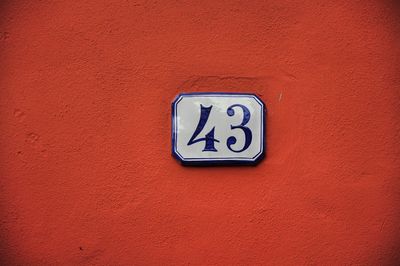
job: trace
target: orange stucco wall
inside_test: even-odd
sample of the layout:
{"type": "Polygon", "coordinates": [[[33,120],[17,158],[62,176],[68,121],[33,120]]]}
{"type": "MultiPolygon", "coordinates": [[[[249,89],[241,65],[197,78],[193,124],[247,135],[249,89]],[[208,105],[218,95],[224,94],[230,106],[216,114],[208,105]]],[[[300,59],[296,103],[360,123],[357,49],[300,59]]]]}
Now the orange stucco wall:
{"type": "Polygon", "coordinates": [[[18,1],[3,0],[0,5],[0,260],[2,265],[393,265],[400,263],[400,116],[400,7],[396,1],[289,1],[18,1]],[[170,124],[171,101],[177,93],[197,91],[251,92],[260,96],[268,107],[266,157],[257,167],[182,167],[171,155],[170,124]]]}

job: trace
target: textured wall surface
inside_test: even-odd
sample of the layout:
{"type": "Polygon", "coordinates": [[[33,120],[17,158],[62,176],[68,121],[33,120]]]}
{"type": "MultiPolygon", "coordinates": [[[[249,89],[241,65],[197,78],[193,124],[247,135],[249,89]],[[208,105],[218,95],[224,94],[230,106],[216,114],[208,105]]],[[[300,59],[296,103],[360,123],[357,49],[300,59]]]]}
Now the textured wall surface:
{"type": "Polygon", "coordinates": [[[0,258],[2,265],[350,265],[396,265],[400,260],[400,6],[394,1],[377,0],[353,1],[105,1],[4,1],[0,5],[0,258]],[[267,158],[255,167],[190,168],[181,166],[171,155],[170,126],[170,103],[177,93],[196,91],[255,92],[268,106],[267,158]]]}

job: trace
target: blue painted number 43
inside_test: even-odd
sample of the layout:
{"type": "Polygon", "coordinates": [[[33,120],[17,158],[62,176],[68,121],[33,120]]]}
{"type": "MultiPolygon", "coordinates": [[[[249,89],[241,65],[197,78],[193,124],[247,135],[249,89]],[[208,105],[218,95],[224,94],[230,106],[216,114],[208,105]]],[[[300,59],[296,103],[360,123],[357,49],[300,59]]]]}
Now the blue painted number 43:
{"type": "Polygon", "coordinates": [[[178,95],[172,104],[172,152],[174,156],[184,164],[200,165],[219,164],[256,164],[264,157],[265,140],[264,136],[265,128],[265,107],[262,101],[256,96],[252,94],[226,93],[189,93],[178,95]]]}

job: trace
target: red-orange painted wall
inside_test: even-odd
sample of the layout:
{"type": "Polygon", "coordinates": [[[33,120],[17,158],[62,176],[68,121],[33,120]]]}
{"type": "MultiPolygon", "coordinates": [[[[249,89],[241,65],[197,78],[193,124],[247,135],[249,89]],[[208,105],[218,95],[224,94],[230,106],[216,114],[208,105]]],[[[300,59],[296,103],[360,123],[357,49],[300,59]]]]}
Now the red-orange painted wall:
{"type": "Polygon", "coordinates": [[[2,265],[393,265],[400,263],[400,74],[400,6],[394,1],[126,1],[4,1],[0,5],[0,257],[2,265]],[[170,103],[177,93],[195,91],[256,92],[268,106],[267,158],[255,167],[229,167],[195,168],[183,167],[171,156],[170,125],[170,103]]]}

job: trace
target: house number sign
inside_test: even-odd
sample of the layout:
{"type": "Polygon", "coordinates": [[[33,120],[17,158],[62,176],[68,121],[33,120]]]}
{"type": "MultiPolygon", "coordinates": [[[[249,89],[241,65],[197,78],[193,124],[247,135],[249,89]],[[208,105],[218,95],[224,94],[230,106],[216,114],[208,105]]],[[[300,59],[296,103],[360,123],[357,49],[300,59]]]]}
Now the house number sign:
{"type": "Polygon", "coordinates": [[[185,93],[177,96],[172,105],[172,152],[174,156],[184,164],[195,164],[199,165],[220,164],[255,164],[263,157],[265,146],[265,107],[262,101],[254,94],[230,93],[185,93]]]}

